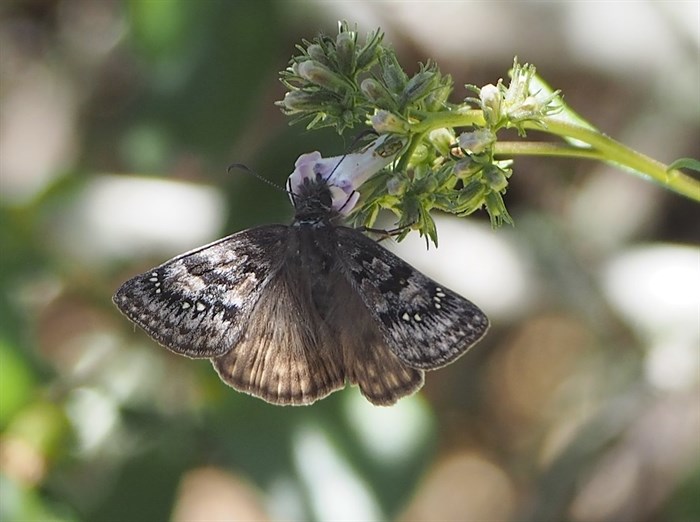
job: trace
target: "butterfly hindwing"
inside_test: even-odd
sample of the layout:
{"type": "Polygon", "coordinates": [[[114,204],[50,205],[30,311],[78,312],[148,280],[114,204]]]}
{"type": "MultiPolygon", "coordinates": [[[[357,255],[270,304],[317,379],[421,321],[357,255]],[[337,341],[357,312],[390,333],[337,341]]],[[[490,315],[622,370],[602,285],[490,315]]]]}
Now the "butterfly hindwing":
{"type": "Polygon", "coordinates": [[[277,273],[253,310],[244,336],[237,345],[227,353],[211,361],[222,379],[236,389],[261,398],[274,404],[309,404],[344,386],[344,375],[342,364],[334,352],[328,329],[310,304],[308,284],[294,279],[290,272],[284,270],[277,273]]]}
{"type": "Polygon", "coordinates": [[[344,366],[346,379],[350,384],[357,385],[364,396],[375,405],[391,405],[404,396],[412,394],[423,386],[424,378],[423,371],[409,367],[390,349],[384,336],[360,296],[347,279],[340,266],[334,272],[332,288],[332,299],[328,308],[326,320],[334,334],[334,341],[338,346],[344,366]]]}
{"type": "Polygon", "coordinates": [[[113,299],[118,308],[130,319],[144,329],[151,337],[170,350],[193,358],[209,358],[225,353],[240,341],[247,324],[249,315],[280,260],[288,226],[274,225],[246,230],[177,257],[124,283],[116,293],[113,299]]]}
{"type": "Polygon", "coordinates": [[[384,335],[390,348],[400,359],[411,367],[423,369],[434,369],[450,363],[463,354],[485,334],[489,324],[486,315],[471,302],[432,280],[357,230],[344,227],[337,227],[339,248],[343,253],[346,273],[368,309],[375,319],[384,335]]]}

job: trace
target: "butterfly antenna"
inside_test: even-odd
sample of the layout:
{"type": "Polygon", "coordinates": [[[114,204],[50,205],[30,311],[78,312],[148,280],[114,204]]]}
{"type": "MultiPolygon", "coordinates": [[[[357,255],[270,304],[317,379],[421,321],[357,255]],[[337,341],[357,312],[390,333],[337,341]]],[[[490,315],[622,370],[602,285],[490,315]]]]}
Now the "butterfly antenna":
{"type": "Polygon", "coordinates": [[[348,195],[343,205],[338,209],[338,212],[342,212],[344,208],[348,205],[351,200],[353,195],[358,191],[354,190],[348,195]]]}
{"type": "Polygon", "coordinates": [[[281,191],[289,193],[287,189],[264,177],[248,167],[244,164],[234,163],[227,168],[227,172],[231,173],[232,170],[237,169],[245,171],[247,173],[252,175],[259,180],[281,191]]]}

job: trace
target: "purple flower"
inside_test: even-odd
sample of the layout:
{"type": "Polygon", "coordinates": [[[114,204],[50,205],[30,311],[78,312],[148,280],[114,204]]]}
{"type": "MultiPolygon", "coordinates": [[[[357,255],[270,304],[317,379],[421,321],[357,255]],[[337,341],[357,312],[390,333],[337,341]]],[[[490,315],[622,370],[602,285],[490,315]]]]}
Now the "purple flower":
{"type": "Polygon", "coordinates": [[[381,148],[387,136],[383,136],[360,152],[325,158],[317,151],[303,154],[296,160],[294,172],[289,176],[287,185],[292,192],[296,193],[300,185],[307,179],[316,180],[319,175],[327,182],[332,195],[332,209],[344,215],[348,215],[353,209],[359,199],[360,195],[357,190],[364,182],[391,162],[396,154],[381,154],[381,148]]]}

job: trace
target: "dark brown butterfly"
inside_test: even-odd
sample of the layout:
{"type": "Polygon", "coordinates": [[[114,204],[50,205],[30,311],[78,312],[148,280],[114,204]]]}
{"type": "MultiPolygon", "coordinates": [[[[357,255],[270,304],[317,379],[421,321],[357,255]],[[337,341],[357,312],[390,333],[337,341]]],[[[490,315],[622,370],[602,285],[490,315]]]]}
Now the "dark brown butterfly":
{"type": "Polygon", "coordinates": [[[320,174],[314,179],[305,179],[294,196],[296,214],[291,226],[271,225],[245,230],[177,257],[124,283],[112,299],[122,312],[166,348],[191,358],[209,358],[222,379],[234,388],[276,404],[307,405],[350,383],[359,386],[361,393],[373,404],[389,405],[422,387],[425,372],[453,362],[485,335],[489,322],[483,312],[469,301],[433,281],[365,235],[360,230],[337,225],[340,215],[332,209],[331,191],[320,174]]]}

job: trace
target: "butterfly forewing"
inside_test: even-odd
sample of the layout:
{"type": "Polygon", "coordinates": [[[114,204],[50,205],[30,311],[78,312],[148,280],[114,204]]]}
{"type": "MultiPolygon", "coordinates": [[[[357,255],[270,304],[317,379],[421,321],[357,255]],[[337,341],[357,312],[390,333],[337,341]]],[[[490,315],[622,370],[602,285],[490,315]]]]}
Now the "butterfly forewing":
{"type": "Polygon", "coordinates": [[[433,369],[446,365],[461,356],[486,333],[489,323],[484,313],[471,302],[432,280],[369,238],[351,228],[337,227],[339,249],[345,253],[344,262],[345,268],[356,290],[383,333],[391,350],[403,361],[414,368],[433,369]]]}
{"type": "Polygon", "coordinates": [[[248,317],[264,287],[282,263],[282,253],[287,226],[275,225],[246,230],[177,257],[124,283],[112,298],[120,310],[162,345],[178,353],[197,358],[206,358],[221,355],[236,345],[242,337],[248,324],[248,317]]]}

